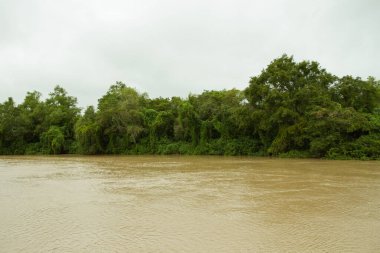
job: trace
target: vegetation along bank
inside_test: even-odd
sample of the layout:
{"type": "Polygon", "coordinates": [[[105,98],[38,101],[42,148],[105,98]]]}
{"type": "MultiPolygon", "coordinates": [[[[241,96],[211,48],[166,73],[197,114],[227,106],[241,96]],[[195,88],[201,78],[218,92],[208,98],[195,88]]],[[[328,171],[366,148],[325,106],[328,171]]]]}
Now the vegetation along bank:
{"type": "Polygon", "coordinates": [[[284,55],[272,61],[258,76],[251,78],[248,87],[244,90],[205,91],[199,95],[190,95],[185,99],[179,97],[165,98],[149,98],[147,94],[138,91],[119,82],[109,88],[108,92],[98,100],[97,108],[90,106],[82,112],[78,107],[76,98],[68,95],[62,87],[56,86],[46,100],[42,100],[39,91],[28,92],[23,102],[17,105],[11,97],[0,105],[0,154],[181,154],[228,155],[250,155],[290,157],[307,157],[341,159],[380,159],[380,82],[371,76],[366,80],[350,76],[338,77],[326,71],[316,62],[304,61],[296,63],[292,57],[284,55]]]}

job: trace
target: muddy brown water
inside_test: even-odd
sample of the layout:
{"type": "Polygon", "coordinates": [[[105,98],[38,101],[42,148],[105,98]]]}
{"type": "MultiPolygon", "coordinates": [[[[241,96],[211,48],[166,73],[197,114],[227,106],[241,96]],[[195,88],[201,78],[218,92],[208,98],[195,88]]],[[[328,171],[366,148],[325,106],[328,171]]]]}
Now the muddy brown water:
{"type": "Polygon", "coordinates": [[[26,157],[0,157],[0,252],[380,252],[380,161],[340,161],[215,157],[148,156],[60,157],[26,157]]]}

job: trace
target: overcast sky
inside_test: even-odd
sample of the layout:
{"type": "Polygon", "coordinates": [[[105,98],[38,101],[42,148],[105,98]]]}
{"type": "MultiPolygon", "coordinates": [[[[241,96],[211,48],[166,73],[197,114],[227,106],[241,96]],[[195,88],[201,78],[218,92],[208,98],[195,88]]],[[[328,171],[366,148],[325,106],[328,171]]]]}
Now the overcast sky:
{"type": "Polygon", "coordinates": [[[257,75],[274,59],[285,53],[294,56],[296,60],[316,60],[330,72],[339,76],[348,74],[365,78],[371,75],[380,79],[380,1],[374,0],[310,0],[264,1],[244,0],[218,1],[196,0],[187,1],[171,0],[64,0],[0,0],[0,102],[11,96],[21,103],[27,91],[37,90],[43,93],[44,99],[57,83],[65,88],[69,94],[78,97],[79,106],[96,105],[98,100],[115,81],[122,81],[153,97],[186,96],[190,93],[199,93],[205,90],[239,88],[245,88],[251,76],[257,75]]]}

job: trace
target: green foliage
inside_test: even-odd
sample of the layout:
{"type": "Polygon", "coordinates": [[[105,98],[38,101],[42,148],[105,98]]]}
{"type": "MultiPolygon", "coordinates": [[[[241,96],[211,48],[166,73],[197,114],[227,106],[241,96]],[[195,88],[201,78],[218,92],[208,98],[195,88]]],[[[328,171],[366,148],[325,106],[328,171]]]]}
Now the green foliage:
{"type": "Polygon", "coordinates": [[[307,151],[292,150],[285,153],[280,153],[279,156],[281,158],[310,158],[311,156],[311,154],[307,151]]]}
{"type": "Polygon", "coordinates": [[[23,102],[17,107],[12,98],[0,105],[0,154],[38,154],[42,153],[53,154],[75,152],[72,147],[75,146],[74,127],[79,115],[79,108],[76,107],[76,98],[67,95],[67,91],[57,85],[46,101],[41,101],[41,94],[38,92],[28,92],[23,102]]]}
{"type": "Polygon", "coordinates": [[[334,101],[338,102],[344,107],[351,107],[360,112],[365,112],[370,113],[374,111],[379,105],[380,100],[379,83],[375,81],[374,77],[369,77],[367,81],[364,81],[359,78],[354,78],[350,76],[345,76],[338,81],[336,85],[332,88],[331,93],[332,91],[334,101]]]}
{"type": "Polygon", "coordinates": [[[77,142],[78,147],[77,148],[79,153],[86,154],[96,154],[101,153],[102,149],[100,144],[100,140],[99,127],[96,121],[96,114],[94,108],[90,105],[86,110],[83,116],[77,122],[75,126],[75,134],[77,142]]]}
{"type": "Polygon", "coordinates": [[[98,109],[96,122],[99,128],[101,139],[100,145],[105,152],[113,154],[118,153],[126,153],[132,146],[136,144],[140,136],[143,132],[144,117],[142,103],[145,99],[144,95],[140,95],[135,89],[131,88],[120,82],[115,83],[117,84],[111,86],[106,95],[99,99],[98,109]]]}
{"type": "Polygon", "coordinates": [[[17,106],[11,97],[0,105],[0,154],[60,154],[69,153],[92,154],[144,154],[229,155],[266,155],[284,157],[309,157],[337,159],[380,159],[380,82],[371,77],[366,80],[349,76],[339,78],[329,73],[316,62],[303,61],[297,62],[291,57],[284,55],[272,61],[259,75],[252,77],[247,88],[243,91],[235,89],[216,91],[205,91],[198,95],[190,95],[185,99],[177,97],[152,99],[121,82],[111,85],[107,93],[98,100],[97,108],[90,106],[81,114],[75,97],[69,96],[62,87],[56,86],[47,99],[42,101],[40,92],[28,92],[23,102],[17,106]]]}
{"type": "Polygon", "coordinates": [[[55,126],[51,126],[47,132],[42,133],[41,138],[41,142],[43,150],[43,153],[50,154],[58,154],[63,153],[65,144],[65,140],[63,131],[59,127],[55,126]]]}

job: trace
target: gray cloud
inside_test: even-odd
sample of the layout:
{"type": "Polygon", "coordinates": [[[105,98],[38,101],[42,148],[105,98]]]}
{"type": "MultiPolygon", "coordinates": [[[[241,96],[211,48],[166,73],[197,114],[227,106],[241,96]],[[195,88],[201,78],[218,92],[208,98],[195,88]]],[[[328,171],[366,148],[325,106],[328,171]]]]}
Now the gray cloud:
{"type": "Polygon", "coordinates": [[[78,97],[81,106],[96,104],[99,97],[105,93],[110,85],[120,80],[153,97],[186,96],[189,92],[198,93],[206,89],[245,88],[250,77],[258,74],[270,61],[284,53],[294,55],[297,60],[315,60],[332,73],[339,75],[349,74],[365,78],[370,75],[380,78],[380,70],[378,66],[380,38],[379,28],[380,20],[380,1],[326,1],[295,1],[247,1],[243,0],[225,1],[199,1],[149,0],[129,1],[114,0],[70,1],[26,0],[21,1],[2,0],[0,6],[0,102],[11,96],[21,103],[26,91],[39,90],[46,96],[56,84],[62,85],[70,94],[78,97]]]}

